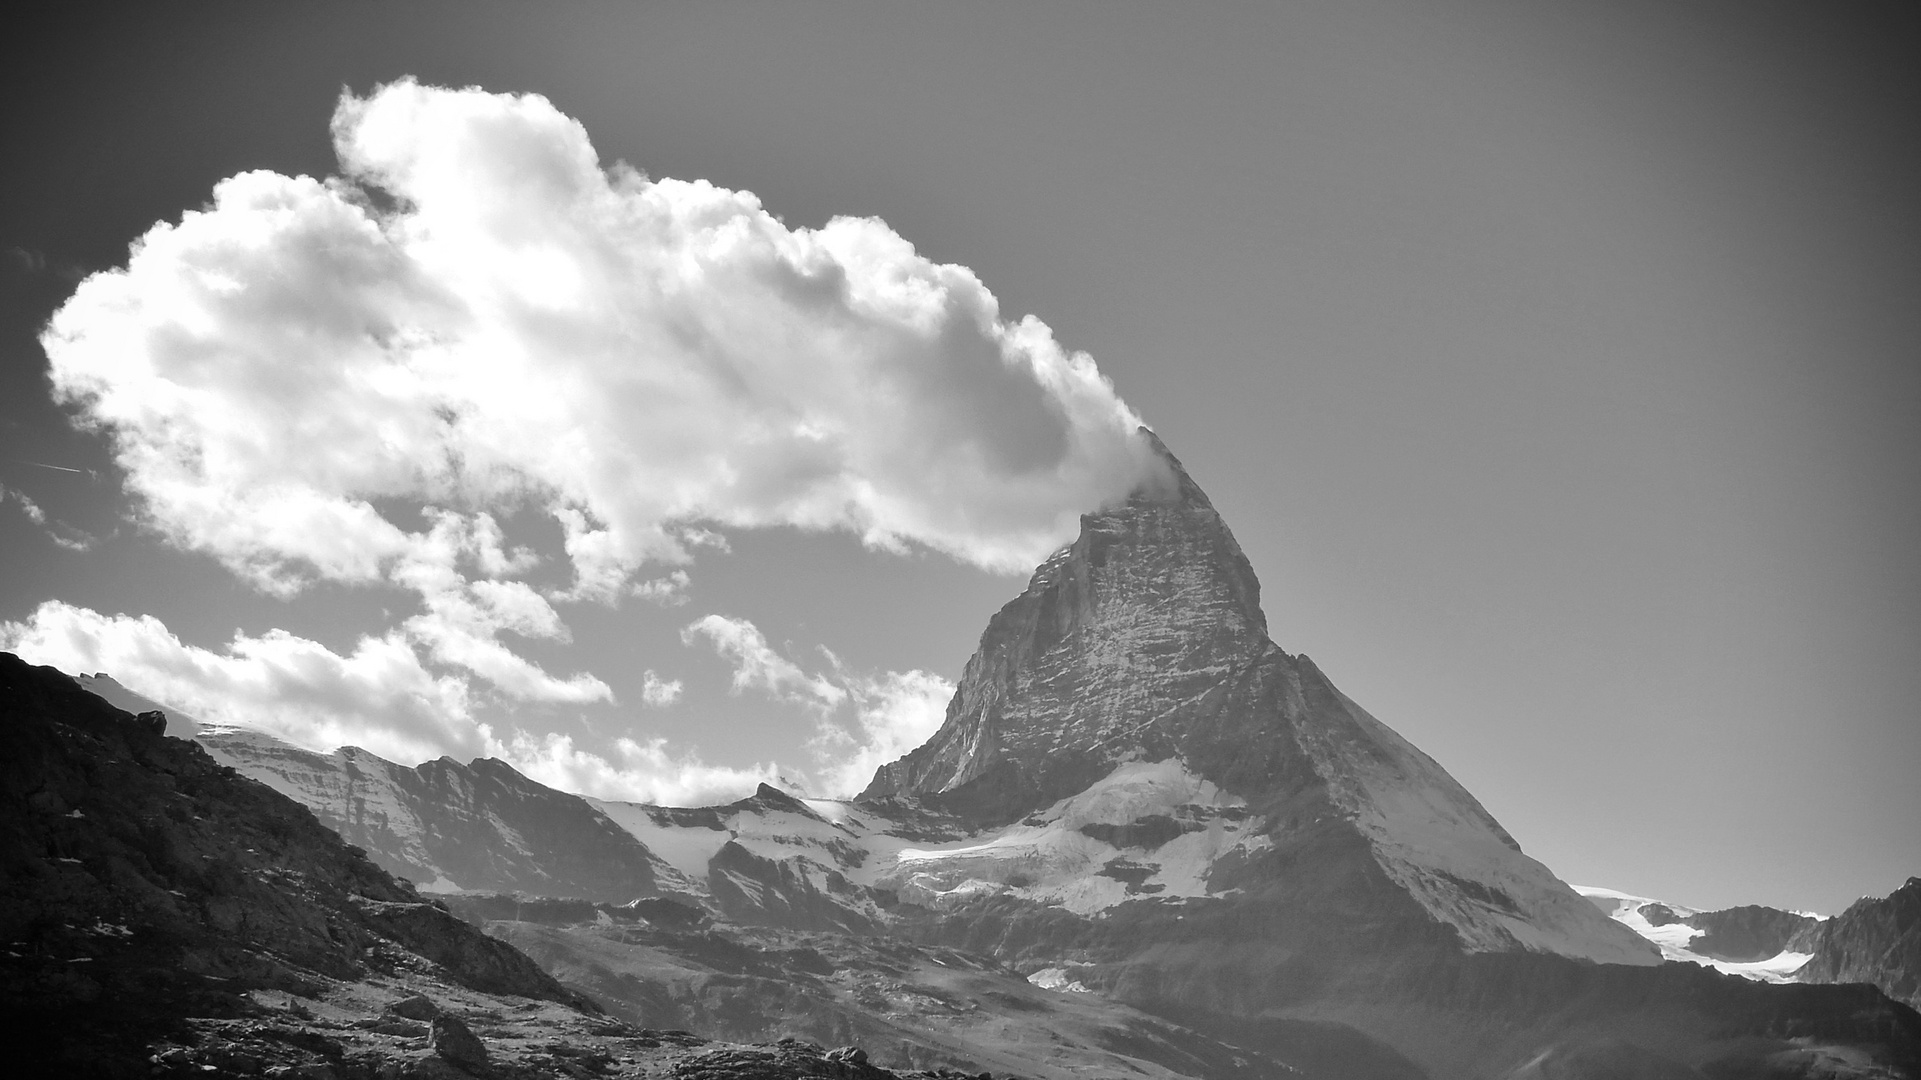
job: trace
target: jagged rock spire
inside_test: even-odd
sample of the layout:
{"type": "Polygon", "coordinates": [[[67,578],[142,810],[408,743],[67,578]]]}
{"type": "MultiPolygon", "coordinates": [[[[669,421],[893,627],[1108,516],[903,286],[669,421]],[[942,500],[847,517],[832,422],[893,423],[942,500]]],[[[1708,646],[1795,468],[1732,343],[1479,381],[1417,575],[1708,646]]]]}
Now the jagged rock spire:
{"type": "Polygon", "coordinates": [[[1165,470],[1147,478],[1122,504],[1083,516],[1081,535],[1038,567],[1025,591],[993,617],[950,705],[944,725],[929,743],[879,772],[862,797],[940,796],[956,810],[975,805],[985,817],[1013,817],[1077,789],[1110,766],[1114,757],[1142,747],[1172,752],[1201,714],[1219,706],[1208,694],[1275,648],[1267,639],[1258,581],[1234,537],[1199,486],[1151,431],[1140,429],[1165,470]]]}

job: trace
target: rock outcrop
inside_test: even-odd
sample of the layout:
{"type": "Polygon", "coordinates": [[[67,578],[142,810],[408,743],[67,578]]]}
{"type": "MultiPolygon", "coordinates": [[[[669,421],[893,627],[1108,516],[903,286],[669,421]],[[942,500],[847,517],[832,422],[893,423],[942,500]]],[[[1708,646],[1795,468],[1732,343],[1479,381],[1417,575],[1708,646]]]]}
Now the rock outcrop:
{"type": "Polygon", "coordinates": [[[1759,905],[1743,905],[1729,908],[1697,913],[1680,920],[1703,932],[1689,942],[1690,948],[1706,956],[1734,963],[1751,963],[1765,960],[1787,951],[1796,938],[1818,926],[1821,921],[1812,916],[1759,905]]]}

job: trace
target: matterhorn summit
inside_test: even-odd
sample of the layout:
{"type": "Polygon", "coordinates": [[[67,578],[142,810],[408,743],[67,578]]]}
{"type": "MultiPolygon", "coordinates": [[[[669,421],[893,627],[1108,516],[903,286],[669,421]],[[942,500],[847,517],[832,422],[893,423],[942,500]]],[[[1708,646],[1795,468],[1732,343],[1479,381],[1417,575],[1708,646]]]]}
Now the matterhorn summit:
{"type": "MultiPolygon", "coordinates": [[[[1167,470],[1121,505],[1085,516],[1080,536],[1041,565],[1024,592],[994,616],[965,671],[941,728],[928,743],[880,771],[860,799],[906,798],[948,811],[978,826],[1003,826],[1156,768],[1188,778],[1182,798],[1209,791],[1208,802],[1140,803],[1137,820],[1084,822],[1075,827],[1088,839],[1111,841],[1144,869],[1165,844],[1220,823],[1220,808],[1232,802],[1238,843],[1213,852],[1201,895],[1232,897],[1298,890],[1303,876],[1354,891],[1345,900],[1364,906],[1399,904],[1412,922],[1428,921],[1452,931],[1468,950],[1525,949],[1630,965],[1660,962],[1649,943],[1605,917],[1521,849],[1477,801],[1437,764],[1341,693],[1307,657],[1288,655],[1268,638],[1257,579],[1224,520],[1158,437],[1142,429],[1167,470]]],[[[1016,866],[1015,882],[1033,877],[1016,866]]]]}

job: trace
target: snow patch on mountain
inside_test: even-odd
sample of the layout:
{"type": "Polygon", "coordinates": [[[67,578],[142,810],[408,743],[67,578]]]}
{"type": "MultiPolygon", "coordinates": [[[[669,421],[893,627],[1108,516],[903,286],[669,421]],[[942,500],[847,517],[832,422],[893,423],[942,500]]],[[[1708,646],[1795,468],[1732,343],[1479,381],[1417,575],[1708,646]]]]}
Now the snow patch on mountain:
{"type": "Polygon", "coordinates": [[[1006,828],[945,845],[903,847],[869,876],[874,885],[894,888],[903,901],[941,909],[985,893],[1009,893],[1034,902],[1060,905],[1079,914],[1092,915],[1137,898],[1174,899],[1210,895],[1208,875],[1217,860],[1233,850],[1253,851],[1272,843],[1265,837],[1251,835],[1244,801],[1191,772],[1179,759],[1152,762],[1127,761],[1083,791],[1006,828]]]}

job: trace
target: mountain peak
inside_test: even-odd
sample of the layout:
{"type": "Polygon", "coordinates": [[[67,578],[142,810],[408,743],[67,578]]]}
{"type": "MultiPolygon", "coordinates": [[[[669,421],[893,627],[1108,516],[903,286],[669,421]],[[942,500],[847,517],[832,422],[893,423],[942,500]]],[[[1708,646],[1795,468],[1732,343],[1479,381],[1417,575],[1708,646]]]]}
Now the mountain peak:
{"type": "Polygon", "coordinates": [[[1128,502],[1133,503],[1160,504],[1175,503],[1213,511],[1212,504],[1202,489],[1191,478],[1180,461],[1151,429],[1141,425],[1136,431],[1152,452],[1157,466],[1130,494],[1128,502]]]}
{"type": "Polygon", "coordinates": [[[950,705],[944,726],[928,744],[881,770],[861,797],[938,796],[949,808],[1007,820],[1079,790],[1127,753],[1173,754],[1220,699],[1208,691],[1277,650],[1267,638],[1257,578],[1228,527],[1179,461],[1151,430],[1140,432],[1163,467],[1121,504],[1082,516],[1081,535],[1038,567],[1025,591],[993,617],[950,705]]]}
{"type": "Polygon", "coordinates": [[[1417,922],[1448,926],[1471,950],[1536,949],[1623,963],[1658,963],[1656,950],[1594,908],[1523,852],[1487,811],[1440,766],[1344,695],[1312,661],[1284,653],[1269,639],[1254,571],[1206,494],[1152,432],[1142,432],[1166,470],[1120,505],[1083,516],[1081,535],[1038,567],[1025,591],[993,617],[951,700],[942,726],[927,743],[878,771],[861,800],[903,797],[927,803],[979,828],[1034,822],[1096,787],[1126,806],[1146,797],[1127,771],[1160,764],[1237,801],[1265,822],[1259,854],[1208,871],[1208,891],[1274,887],[1301,866],[1324,865],[1326,888],[1399,906],[1417,922]],[[1342,860],[1354,849],[1370,852],[1371,871],[1342,860]]]}

